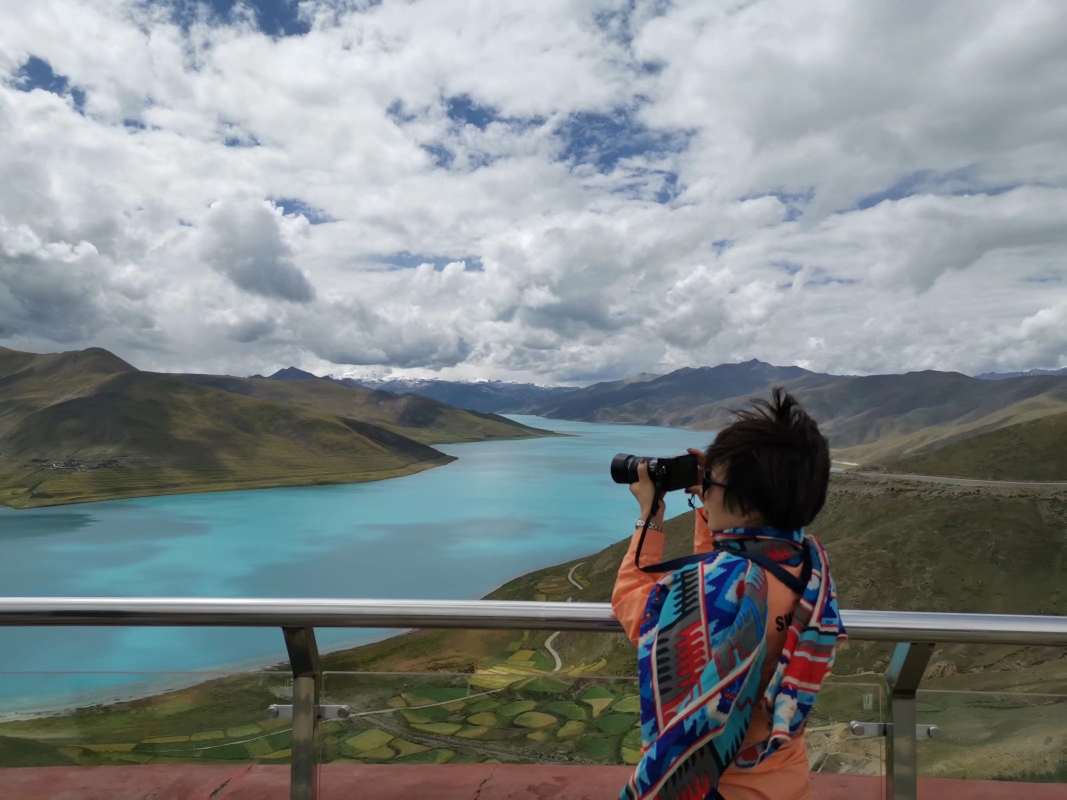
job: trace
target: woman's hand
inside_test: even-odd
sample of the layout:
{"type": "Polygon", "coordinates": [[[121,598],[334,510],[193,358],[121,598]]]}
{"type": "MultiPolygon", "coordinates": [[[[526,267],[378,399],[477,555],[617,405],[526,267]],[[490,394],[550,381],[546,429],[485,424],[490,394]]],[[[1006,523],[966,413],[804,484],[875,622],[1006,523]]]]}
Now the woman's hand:
{"type": "MultiPolygon", "coordinates": [[[[638,466],[639,481],[630,485],[631,494],[638,500],[640,507],[640,518],[644,519],[648,517],[653,505],[656,495],[656,488],[648,474],[647,460],[642,459],[638,466]]],[[[655,515],[654,520],[662,520],[665,507],[662,497],[655,515]]]]}
{"type": "MultiPolygon", "coordinates": [[[[698,474],[703,478],[706,465],[706,457],[704,452],[698,449],[690,448],[686,451],[698,460],[698,474]]],[[[695,496],[699,500],[703,501],[703,485],[700,484],[686,489],[685,493],[695,496]]]]}

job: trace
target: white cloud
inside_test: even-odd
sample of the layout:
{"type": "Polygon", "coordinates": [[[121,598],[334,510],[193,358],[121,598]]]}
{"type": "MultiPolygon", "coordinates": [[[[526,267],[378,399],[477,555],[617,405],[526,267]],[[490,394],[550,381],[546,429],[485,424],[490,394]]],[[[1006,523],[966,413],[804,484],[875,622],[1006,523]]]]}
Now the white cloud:
{"type": "Polygon", "coordinates": [[[516,4],[451,0],[349,4],[304,0],[313,27],[306,36],[271,38],[250,23],[178,26],[164,6],[139,3],[0,0],[0,343],[41,348],[103,345],[144,368],[255,372],[289,364],[338,373],[382,366],[414,374],[578,380],[751,357],[842,372],[1059,366],[1067,362],[1067,112],[1067,7],[1056,0],[844,3],[675,3],[590,0],[516,4]],[[20,90],[15,73],[33,54],[86,95],[82,114],[72,95],[20,90]],[[388,268],[417,258],[419,253],[440,267],[388,268]]]}
{"type": "MultiPolygon", "coordinates": [[[[212,205],[205,219],[205,233],[201,243],[200,255],[213,269],[229,278],[240,288],[251,294],[294,302],[306,303],[314,299],[315,293],[310,281],[291,260],[294,250],[282,229],[283,217],[282,211],[263,201],[253,201],[241,204],[220,201],[212,205]]],[[[298,217],[304,223],[299,228],[306,228],[306,218],[298,217]]]]}

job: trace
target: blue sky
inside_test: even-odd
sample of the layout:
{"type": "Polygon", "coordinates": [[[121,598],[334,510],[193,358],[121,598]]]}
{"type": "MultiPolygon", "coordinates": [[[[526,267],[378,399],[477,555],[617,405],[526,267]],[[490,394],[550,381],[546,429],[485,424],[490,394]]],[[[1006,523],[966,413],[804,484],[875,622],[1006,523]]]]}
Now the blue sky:
{"type": "Polygon", "coordinates": [[[247,17],[250,10],[256,28],[264,34],[274,37],[306,34],[311,27],[307,19],[301,17],[298,0],[245,0],[240,4],[232,0],[210,0],[202,3],[189,0],[165,0],[159,4],[172,12],[174,21],[186,28],[207,16],[217,24],[231,24],[247,17]]]}
{"type": "Polygon", "coordinates": [[[991,0],[859,4],[637,0],[545,0],[537,4],[429,0],[209,0],[40,0],[32,6],[0,3],[0,345],[41,351],[105,345],[143,368],[252,373],[293,365],[319,372],[576,382],[753,358],[849,374],[938,368],[979,372],[1067,365],[1067,116],[1064,112],[1066,5],[1050,0],[1010,6],[991,0]]]}
{"type": "Polygon", "coordinates": [[[85,100],[85,91],[77,86],[72,86],[67,76],[56,73],[48,62],[36,56],[31,55],[21,64],[11,80],[13,87],[20,91],[29,92],[40,90],[71,99],[73,106],[79,113],[83,111],[85,100]]]}

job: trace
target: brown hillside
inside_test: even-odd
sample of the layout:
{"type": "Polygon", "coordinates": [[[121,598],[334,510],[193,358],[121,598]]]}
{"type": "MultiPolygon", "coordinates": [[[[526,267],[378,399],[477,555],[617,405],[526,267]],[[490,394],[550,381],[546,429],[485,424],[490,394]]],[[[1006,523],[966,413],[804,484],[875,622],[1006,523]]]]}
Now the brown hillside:
{"type": "Polygon", "coordinates": [[[168,493],[366,481],[406,474],[453,460],[431,447],[371,423],[188,383],[165,375],[140,372],[105,351],[96,350],[40,356],[3,351],[0,360],[0,503],[19,507],[168,493]]]}
{"type": "Polygon", "coordinates": [[[427,444],[440,444],[481,440],[532,438],[546,434],[496,415],[462,410],[432,399],[411,394],[401,395],[314,377],[302,380],[280,380],[189,374],[174,376],[188,382],[211,387],[237,394],[284,403],[372,423],[427,444]]]}
{"type": "Polygon", "coordinates": [[[930,452],[889,462],[885,465],[891,472],[996,480],[1045,481],[1067,481],[1067,413],[1060,413],[1016,424],[966,439],[930,452]]]}

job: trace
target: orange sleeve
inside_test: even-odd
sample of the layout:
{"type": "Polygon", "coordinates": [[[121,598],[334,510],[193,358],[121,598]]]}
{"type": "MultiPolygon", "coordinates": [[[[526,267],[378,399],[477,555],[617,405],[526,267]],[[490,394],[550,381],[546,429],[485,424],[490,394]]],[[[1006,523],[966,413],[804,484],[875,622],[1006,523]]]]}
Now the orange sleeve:
{"type": "Polygon", "coordinates": [[[694,516],[695,520],[694,543],[694,553],[701,553],[710,552],[713,548],[712,538],[707,523],[706,513],[703,508],[698,507],[695,511],[694,516]]]}
{"type": "MultiPolygon", "coordinates": [[[[647,573],[635,566],[634,558],[641,535],[641,529],[637,528],[631,540],[630,545],[619,569],[612,596],[612,607],[616,617],[622,625],[626,634],[634,644],[638,642],[641,622],[650,592],[654,584],[664,575],[657,573],[647,573]]],[[[664,533],[649,529],[647,533],[641,555],[642,564],[654,564],[662,561],[664,544],[664,533]]]]}

